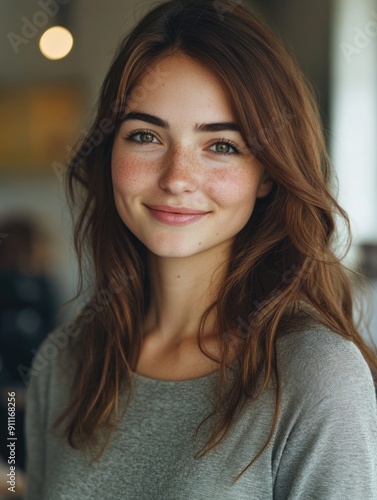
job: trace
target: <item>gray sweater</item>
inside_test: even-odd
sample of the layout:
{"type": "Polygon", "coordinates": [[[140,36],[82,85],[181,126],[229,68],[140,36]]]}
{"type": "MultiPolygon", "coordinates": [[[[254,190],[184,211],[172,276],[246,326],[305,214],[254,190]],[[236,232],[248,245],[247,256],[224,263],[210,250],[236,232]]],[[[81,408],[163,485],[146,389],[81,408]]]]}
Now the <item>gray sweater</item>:
{"type": "Polygon", "coordinates": [[[280,338],[277,343],[278,364],[282,386],[282,406],[276,430],[265,452],[232,487],[232,480],[249,463],[265,442],[271,428],[274,405],[274,393],[270,388],[255,402],[248,402],[230,432],[222,443],[199,460],[193,459],[193,434],[197,426],[210,411],[211,390],[218,373],[190,380],[176,381],[163,381],[135,374],[135,392],[128,410],[98,463],[91,466],[84,451],[74,449],[51,433],[50,426],[67,402],[69,377],[72,373],[70,362],[65,361],[61,372],[56,357],[63,352],[64,334],[55,331],[40,350],[35,360],[28,390],[27,415],[28,486],[25,500],[125,499],[130,500],[287,500],[370,500],[377,499],[377,415],[376,398],[371,373],[359,350],[354,344],[321,325],[280,338]]]}

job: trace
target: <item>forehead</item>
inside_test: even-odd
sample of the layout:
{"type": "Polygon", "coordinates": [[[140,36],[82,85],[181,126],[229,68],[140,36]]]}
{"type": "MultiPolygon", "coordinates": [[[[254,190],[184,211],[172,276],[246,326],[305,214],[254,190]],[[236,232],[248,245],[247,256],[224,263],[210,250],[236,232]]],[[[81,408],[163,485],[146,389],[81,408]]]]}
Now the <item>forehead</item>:
{"type": "Polygon", "coordinates": [[[211,68],[200,62],[184,54],[176,54],[161,58],[147,66],[147,68],[130,91],[127,101],[127,111],[148,107],[148,112],[160,113],[164,111],[170,111],[185,117],[185,119],[196,120],[195,116],[208,114],[212,116],[216,115],[220,119],[235,119],[229,97],[224,84],[211,68]]]}

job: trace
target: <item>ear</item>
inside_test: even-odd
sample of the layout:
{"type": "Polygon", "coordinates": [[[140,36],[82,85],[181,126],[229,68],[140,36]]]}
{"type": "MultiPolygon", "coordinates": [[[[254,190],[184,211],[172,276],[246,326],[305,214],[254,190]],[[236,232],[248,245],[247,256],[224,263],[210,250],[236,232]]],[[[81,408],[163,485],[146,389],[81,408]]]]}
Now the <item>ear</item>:
{"type": "Polygon", "coordinates": [[[266,196],[270,193],[273,186],[274,181],[266,171],[264,171],[264,173],[258,188],[257,193],[257,198],[262,198],[266,196]]]}

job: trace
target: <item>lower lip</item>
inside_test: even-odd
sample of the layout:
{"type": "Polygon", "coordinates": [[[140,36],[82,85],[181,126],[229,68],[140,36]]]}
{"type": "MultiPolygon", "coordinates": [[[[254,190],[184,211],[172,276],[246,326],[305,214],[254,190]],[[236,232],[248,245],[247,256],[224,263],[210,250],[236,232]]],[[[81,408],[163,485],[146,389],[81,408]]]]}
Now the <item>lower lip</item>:
{"type": "Polygon", "coordinates": [[[189,224],[199,220],[204,217],[208,213],[196,214],[185,214],[166,212],[153,209],[149,207],[148,208],[150,212],[157,220],[166,224],[178,226],[189,224]]]}

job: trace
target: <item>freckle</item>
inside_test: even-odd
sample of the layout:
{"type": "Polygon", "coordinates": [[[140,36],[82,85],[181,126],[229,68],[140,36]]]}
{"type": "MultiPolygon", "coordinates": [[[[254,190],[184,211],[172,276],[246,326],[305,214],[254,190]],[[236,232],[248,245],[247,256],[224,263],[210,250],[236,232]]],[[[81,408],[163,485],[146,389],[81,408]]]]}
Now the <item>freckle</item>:
{"type": "Polygon", "coordinates": [[[216,233],[216,235],[217,237],[219,233],[216,233]]]}
{"type": "Polygon", "coordinates": [[[201,242],[199,242],[199,247],[201,244],[201,242]]]}
{"type": "Polygon", "coordinates": [[[180,278],[182,276],[178,275],[177,274],[177,278],[180,278]]]}

